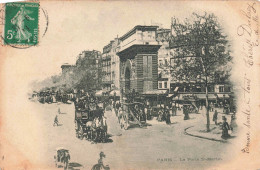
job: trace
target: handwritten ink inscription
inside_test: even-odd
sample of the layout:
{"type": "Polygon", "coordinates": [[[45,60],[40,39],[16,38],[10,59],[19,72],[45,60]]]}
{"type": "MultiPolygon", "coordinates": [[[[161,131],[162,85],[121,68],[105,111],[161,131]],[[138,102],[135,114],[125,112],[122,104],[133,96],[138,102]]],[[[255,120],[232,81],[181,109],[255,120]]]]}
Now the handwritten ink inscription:
{"type": "Polygon", "coordinates": [[[250,151],[250,142],[251,114],[251,107],[250,109],[251,103],[250,99],[251,93],[251,84],[253,84],[252,80],[249,75],[250,75],[251,69],[254,64],[254,62],[255,48],[259,46],[259,17],[256,8],[256,2],[247,2],[245,8],[241,10],[241,14],[245,17],[246,21],[237,27],[237,35],[242,38],[242,46],[241,55],[243,59],[245,66],[245,72],[244,76],[242,89],[243,93],[243,97],[242,112],[245,117],[245,120],[243,124],[247,129],[245,136],[246,136],[246,143],[244,147],[240,150],[244,153],[249,153],[250,151]]]}
{"type": "Polygon", "coordinates": [[[251,3],[247,3],[247,6],[245,10],[241,10],[241,13],[246,17],[246,21],[248,22],[242,24],[238,26],[237,31],[237,35],[244,38],[243,49],[241,52],[243,56],[243,59],[247,68],[251,67],[254,63],[253,61],[254,51],[254,47],[258,46],[259,44],[258,35],[259,37],[259,28],[258,30],[259,24],[259,17],[255,8],[256,4],[255,2],[251,3]]]}

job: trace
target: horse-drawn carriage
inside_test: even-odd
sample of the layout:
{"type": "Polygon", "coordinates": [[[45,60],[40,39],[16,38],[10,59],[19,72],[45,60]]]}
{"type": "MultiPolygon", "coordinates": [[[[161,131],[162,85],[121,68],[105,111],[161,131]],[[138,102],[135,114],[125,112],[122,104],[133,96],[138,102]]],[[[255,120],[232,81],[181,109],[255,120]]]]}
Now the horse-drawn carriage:
{"type": "Polygon", "coordinates": [[[45,91],[41,91],[39,94],[39,96],[38,101],[43,104],[46,102],[46,98],[47,94],[45,91]]]}
{"type": "Polygon", "coordinates": [[[105,142],[107,137],[107,127],[106,120],[104,116],[104,110],[100,107],[94,102],[90,102],[86,108],[85,106],[86,102],[83,107],[76,104],[75,113],[75,123],[76,135],[79,139],[83,139],[85,137],[86,139],[98,142],[105,142]]]}
{"type": "Polygon", "coordinates": [[[191,103],[186,103],[188,104],[183,104],[182,107],[184,111],[185,109],[187,113],[198,113],[198,109],[195,104],[191,103]]]}
{"type": "Polygon", "coordinates": [[[69,150],[62,148],[57,148],[56,151],[55,156],[54,154],[55,166],[59,168],[59,167],[63,167],[64,169],[68,169],[69,161],[70,161],[70,157],[69,150]]]}
{"type": "Polygon", "coordinates": [[[123,103],[122,105],[122,109],[119,110],[118,115],[119,123],[121,128],[126,129],[127,129],[132,125],[139,125],[140,127],[147,122],[146,121],[147,117],[144,110],[144,104],[140,102],[130,102],[128,103],[123,103]]]}

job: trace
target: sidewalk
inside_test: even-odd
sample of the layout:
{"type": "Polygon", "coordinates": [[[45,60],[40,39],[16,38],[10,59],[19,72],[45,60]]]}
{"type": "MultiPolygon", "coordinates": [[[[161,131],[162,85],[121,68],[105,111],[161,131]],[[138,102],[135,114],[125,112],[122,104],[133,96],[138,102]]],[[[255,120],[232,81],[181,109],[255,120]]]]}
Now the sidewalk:
{"type": "MultiPolygon", "coordinates": [[[[213,112],[210,112],[210,132],[207,132],[206,129],[206,115],[205,110],[199,111],[201,112],[200,115],[202,116],[198,116],[197,119],[198,119],[196,123],[184,129],[184,133],[187,135],[191,136],[205,139],[215,141],[221,142],[225,143],[236,136],[236,132],[232,132],[231,137],[232,138],[226,139],[227,140],[221,138],[222,133],[222,129],[221,125],[215,125],[215,122],[212,121],[213,116],[213,112]]],[[[227,122],[228,122],[230,126],[231,116],[232,115],[227,115],[223,113],[220,112],[218,115],[218,123],[221,122],[222,122],[222,116],[224,116],[227,118],[227,122]]]]}
{"type": "Polygon", "coordinates": [[[184,132],[187,135],[200,138],[206,139],[210,140],[215,141],[226,143],[228,141],[223,139],[222,140],[221,135],[222,131],[221,131],[220,127],[218,127],[215,125],[210,127],[211,131],[210,132],[206,132],[206,130],[202,130],[203,128],[206,129],[206,128],[205,124],[203,127],[197,126],[191,126],[185,129],[184,132]]]}

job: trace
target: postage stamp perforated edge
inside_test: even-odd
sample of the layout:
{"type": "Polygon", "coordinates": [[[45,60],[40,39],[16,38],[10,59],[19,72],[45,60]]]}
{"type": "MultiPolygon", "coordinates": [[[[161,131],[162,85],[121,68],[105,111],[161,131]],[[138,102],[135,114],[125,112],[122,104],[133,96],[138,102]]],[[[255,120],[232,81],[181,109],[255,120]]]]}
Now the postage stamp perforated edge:
{"type": "Polygon", "coordinates": [[[16,48],[26,48],[34,46],[38,46],[40,41],[40,35],[39,37],[40,30],[39,30],[40,12],[40,1],[38,0],[28,0],[30,1],[16,2],[12,2],[8,4],[30,4],[28,3],[36,4],[38,5],[37,10],[38,10],[37,21],[37,33],[33,35],[37,36],[37,40],[34,44],[18,43],[11,43],[7,42],[5,37],[6,21],[6,3],[0,4],[0,32],[1,40],[0,42],[1,46],[10,46],[16,48]]]}

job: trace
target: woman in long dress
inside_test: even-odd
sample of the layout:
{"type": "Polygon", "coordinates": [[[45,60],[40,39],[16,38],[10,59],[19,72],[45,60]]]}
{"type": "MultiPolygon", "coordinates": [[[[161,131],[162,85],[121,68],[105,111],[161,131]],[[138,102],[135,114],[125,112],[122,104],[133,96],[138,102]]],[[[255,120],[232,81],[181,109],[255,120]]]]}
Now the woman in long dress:
{"type": "Polygon", "coordinates": [[[11,19],[11,23],[16,26],[17,33],[15,37],[18,41],[19,42],[24,41],[22,40],[27,40],[29,43],[30,39],[29,38],[33,35],[26,29],[25,28],[24,20],[26,19],[30,20],[34,20],[34,18],[31,18],[31,17],[27,15],[31,13],[32,13],[32,12],[24,8],[26,7],[22,6],[21,5],[20,9],[16,15],[11,19]]]}
{"type": "Polygon", "coordinates": [[[220,136],[224,139],[226,139],[230,137],[229,133],[228,135],[228,130],[230,130],[230,127],[226,120],[227,120],[225,116],[223,116],[222,132],[222,136],[220,136]]]}

